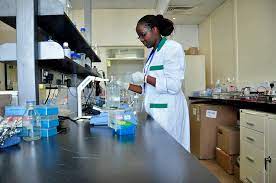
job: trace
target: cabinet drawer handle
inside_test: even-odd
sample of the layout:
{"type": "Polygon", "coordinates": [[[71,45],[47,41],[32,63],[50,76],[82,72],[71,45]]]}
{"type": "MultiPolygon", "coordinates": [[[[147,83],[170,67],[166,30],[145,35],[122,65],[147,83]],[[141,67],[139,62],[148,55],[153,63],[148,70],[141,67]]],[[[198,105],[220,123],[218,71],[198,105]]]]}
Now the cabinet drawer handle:
{"type": "Polygon", "coordinates": [[[246,181],[249,183],[254,183],[250,178],[246,177],[246,181]]]}
{"type": "Polygon", "coordinates": [[[254,142],[256,140],[254,138],[250,137],[247,136],[246,138],[251,141],[254,142]]]}
{"type": "Polygon", "coordinates": [[[255,126],[255,124],[247,122],[246,124],[250,126],[255,126]]]}
{"type": "Polygon", "coordinates": [[[246,156],[246,159],[253,163],[255,162],[254,159],[248,156],[246,156]]]}

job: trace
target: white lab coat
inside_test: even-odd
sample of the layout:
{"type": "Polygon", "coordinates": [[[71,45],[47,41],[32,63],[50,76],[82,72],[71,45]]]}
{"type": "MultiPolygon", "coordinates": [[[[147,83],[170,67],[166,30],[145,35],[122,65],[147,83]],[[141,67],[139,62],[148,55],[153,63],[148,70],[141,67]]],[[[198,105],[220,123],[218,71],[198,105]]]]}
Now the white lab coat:
{"type": "Polygon", "coordinates": [[[190,138],[189,115],[187,103],[186,99],[182,91],[181,87],[183,79],[184,79],[185,65],[184,53],[181,45],[173,40],[162,40],[166,43],[160,45],[155,51],[152,61],[148,61],[145,65],[144,73],[151,76],[156,78],[156,88],[149,84],[144,84],[143,90],[145,97],[144,106],[147,113],[152,116],[154,120],[158,122],[170,135],[188,151],[190,152],[190,138]]]}

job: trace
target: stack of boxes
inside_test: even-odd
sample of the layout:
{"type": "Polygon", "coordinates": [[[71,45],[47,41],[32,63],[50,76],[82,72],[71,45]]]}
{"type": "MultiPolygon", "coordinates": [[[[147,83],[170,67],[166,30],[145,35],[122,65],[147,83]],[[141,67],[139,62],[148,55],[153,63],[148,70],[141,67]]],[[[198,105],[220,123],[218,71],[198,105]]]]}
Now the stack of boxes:
{"type": "MultiPolygon", "coordinates": [[[[235,167],[237,160],[238,155],[239,157],[240,149],[240,131],[239,127],[235,126],[218,126],[217,131],[217,139],[216,156],[216,160],[219,165],[229,174],[234,174],[234,165],[235,167]]],[[[240,171],[236,171],[237,173],[240,171]]]]}
{"type": "Polygon", "coordinates": [[[58,116],[59,112],[58,107],[54,106],[49,106],[45,105],[47,106],[38,106],[37,105],[36,110],[39,114],[41,119],[41,137],[49,137],[57,134],[57,126],[59,125],[58,116]]]}
{"type": "Polygon", "coordinates": [[[218,105],[200,104],[190,104],[190,126],[191,144],[190,142],[191,148],[191,153],[200,159],[215,159],[216,154],[217,136],[217,127],[220,125],[235,125],[237,121],[237,111],[234,107],[218,105]]]}
{"type": "MultiPolygon", "coordinates": [[[[58,117],[59,111],[57,106],[43,105],[39,106],[36,106],[36,110],[40,117],[41,121],[41,137],[47,137],[52,136],[57,134],[57,127],[59,124],[58,117]]],[[[5,116],[8,117],[12,117],[14,121],[15,120],[20,120],[24,114],[26,108],[22,106],[6,106],[5,109],[5,116]]],[[[19,134],[19,136],[21,135],[23,134],[19,134]]]]}

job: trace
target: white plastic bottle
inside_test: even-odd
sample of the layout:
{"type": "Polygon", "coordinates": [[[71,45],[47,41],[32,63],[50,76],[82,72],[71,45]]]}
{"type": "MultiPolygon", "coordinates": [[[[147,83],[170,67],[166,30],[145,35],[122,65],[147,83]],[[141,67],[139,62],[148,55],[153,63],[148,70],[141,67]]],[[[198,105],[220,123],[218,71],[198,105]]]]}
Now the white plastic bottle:
{"type": "Polygon", "coordinates": [[[63,43],[64,56],[70,58],[71,60],[71,51],[69,47],[69,44],[66,42],[63,43]]]}

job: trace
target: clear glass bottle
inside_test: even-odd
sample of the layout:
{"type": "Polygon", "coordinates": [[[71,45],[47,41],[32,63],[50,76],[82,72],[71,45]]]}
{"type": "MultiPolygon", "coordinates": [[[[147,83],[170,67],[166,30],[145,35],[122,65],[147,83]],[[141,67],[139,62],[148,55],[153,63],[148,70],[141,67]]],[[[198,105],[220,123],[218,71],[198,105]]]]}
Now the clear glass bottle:
{"type": "Polygon", "coordinates": [[[114,76],[111,76],[110,82],[108,84],[106,90],[106,106],[109,108],[120,108],[120,88],[118,84],[117,85],[116,80],[114,76]]]}
{"type": "Polygon", "coordinates": [[[26,110],[22,118],[22,126],[23,136],[23,140],[28,141],[32,141],[37,140],[41,138],[41,130],[40,117],[38,113],[36,112],[35,107],[35,102],[33,101],[27,101],[26,104],[26,110]]]}

